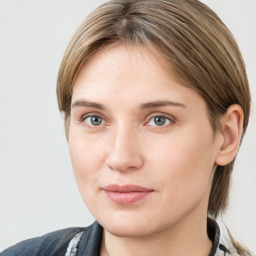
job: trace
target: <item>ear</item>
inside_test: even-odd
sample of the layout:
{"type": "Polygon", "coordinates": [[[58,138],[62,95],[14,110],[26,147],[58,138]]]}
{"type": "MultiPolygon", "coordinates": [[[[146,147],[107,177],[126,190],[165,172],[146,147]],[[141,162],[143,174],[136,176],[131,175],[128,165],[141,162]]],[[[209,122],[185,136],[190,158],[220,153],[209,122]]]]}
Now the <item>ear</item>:
{"type": "Polygon", "coordinates": [[[235,157],[237,153],[240,143],[241,137],[243,130],[243,122],[244,118],[243,111],[240,105],[236,104],[234,104],[229,107],[226,112],[222,117],[221,119],[222,131],[220,132],[221,140],[217,154],[216,159],[216,164],[219,165],[223,166],[229,164],[235,157]]]}

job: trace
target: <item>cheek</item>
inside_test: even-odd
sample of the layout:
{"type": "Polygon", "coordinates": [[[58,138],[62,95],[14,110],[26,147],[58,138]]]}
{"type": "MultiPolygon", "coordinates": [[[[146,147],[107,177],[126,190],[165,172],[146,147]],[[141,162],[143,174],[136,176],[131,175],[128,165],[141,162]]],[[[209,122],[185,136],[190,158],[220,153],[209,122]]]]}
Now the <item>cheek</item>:
{"type": "Polygon", "coordinates": [[[98,145],[87,143],[89,142],[80,136],[74,137],[71,136],[69,140],[69,151],[73,169],[74,174],[79,191],[82,198],[84,202],[87,206],[89,210],[93,212],[92,209],[96,206],[95,195],[99,186],[99,178],[102,162],[100,159],[101,154],[98,145]]]}
{"type": "Polygon", "coordinates": [[[102,150],[103,147],[97,142],[92,143],[84,136],[77,136],[73,135],[75,136],[70,136],[69,143],[69,151],[71,159],[73,169],[77,184],[82,195],[85,192],[82,190],[89,190],[90,185],[96,183],[104,160],[104,156],[102,150]]]}
{"type": "Polygon", "coordinates": [[[165,188],[163,196],[168,200],[176,203],[181,202],[183,203],[190,200],[199,200],[205,193],[211,181],[211,176],[215,160],[215,153],[214,149],[213,136],[210,130],[202,132],[191,130],[189,132],[183,133],[180,137],[177,133],[170,142],[163,141],[162,145],[158,149],[153,155],[154,159],[155,167],[158,171],[154,173],[154,179],[160,181],[160,186],[165,188]],[[193,133],[193,137],[189,135],[193,133]]]}

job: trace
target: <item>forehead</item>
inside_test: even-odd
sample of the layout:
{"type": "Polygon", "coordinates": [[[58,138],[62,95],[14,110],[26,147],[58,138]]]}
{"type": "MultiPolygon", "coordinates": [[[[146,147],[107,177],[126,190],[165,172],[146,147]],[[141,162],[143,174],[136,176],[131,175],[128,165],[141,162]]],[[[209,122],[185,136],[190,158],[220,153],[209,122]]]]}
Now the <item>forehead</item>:
{"type": "Polygon", "coordinates": [[[105,100],[109,102],[115,100],[119,100],[121,105],[126,101],[143,101],[168,100],[189,101],[192,95],[200,97],[195,91],[182,85],[176,77],[177,77],[167,64],[166,60],[161,57],[158,53],[142,45],[132,47],[128,47],[123,44],[106,49],[102,50],[97,53],[87,62],[83,66],[75,82],[73,90],[72,102],[80,98],[92,99],[96,101],[100,101],[105,100]]]}
{"type": "Polygon", "coordinates": [[[175,78],[172,70],[168,69],[168,65],[166,60],[154,49],[150,49],[146,46],[142,44],[132,46],[128,46],[123,43],[122,44],[114,45],[100,50],[91,56],[89,60],[85,63],[80,71],[76,80],[75,85],[79,83],[81,79],[104,79],[104,76],[108,76],[111,74],[114,79],[118,73],[119,77],[122,73],[124,75],[132,72],[133,75],[144,74],[151,74],[160,73],[162,77],[166,77],[175,78]],[[93,72],[98,72],[96,73],[103,75],[95,77],[93,72]]]}

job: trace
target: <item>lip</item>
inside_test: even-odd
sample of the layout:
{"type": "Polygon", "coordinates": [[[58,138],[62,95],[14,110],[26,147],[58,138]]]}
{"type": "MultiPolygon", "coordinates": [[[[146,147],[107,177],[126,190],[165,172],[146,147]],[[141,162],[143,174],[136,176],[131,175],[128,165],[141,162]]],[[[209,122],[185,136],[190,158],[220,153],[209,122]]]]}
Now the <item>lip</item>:
{"type": "Polygon", "coordinates": [[[105,186],[103,189],[108,198],[111,201],[117,204],[123,205],[127,205],[132,204],[138,201],[143,199],[152,193],[154,190],[136,185],[130,184],[124,185],[110,184],[112,185],[105,186]]]}

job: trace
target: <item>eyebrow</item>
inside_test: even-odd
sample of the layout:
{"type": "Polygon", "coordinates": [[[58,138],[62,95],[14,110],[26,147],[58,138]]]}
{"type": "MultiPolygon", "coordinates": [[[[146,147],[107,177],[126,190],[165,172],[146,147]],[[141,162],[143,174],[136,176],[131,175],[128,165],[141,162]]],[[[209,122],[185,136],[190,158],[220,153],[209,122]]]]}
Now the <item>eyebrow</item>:
{"type": "Polygon", "coordinates": [[[178,107],[187,108],[186,105],[182,104],[182,103],[170,101],[166,100],[166,101],[159,100],[159,101],[150,102],[141,104],[140,107],[141,111],[142,110],[149,108],[153,108],[167,106],[173,106],[178,107]]]}
{"type": "Polygon", "coordinates": [[[105,110],[105,108],[102,104],[88,101],[82,100],[78,100],[76,101],[72,104],[72,108],[77,107],[87,107],[96,108],[101,110],[105,110]]]}
{"type": "MultiPolygon", "coordinates": [[[[178,102],[169,101],[165,100],[166,101],[160,100],[159,101],[149,102],[140,104],[140,107],[138,107],[142,110],[150,108],[153,108],[167,106],[173,106],[178,107],[187,108],[186,105],[183,104],[178,102]]],[[[96,108],[101,110],[105,110],[106,109],[103,104],[88,101],[82,100],[77,100],[72,104],[72,108],[77,107],[87,107],[96,108]]]]}

